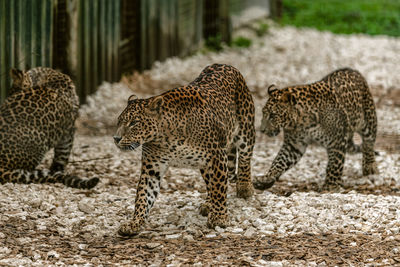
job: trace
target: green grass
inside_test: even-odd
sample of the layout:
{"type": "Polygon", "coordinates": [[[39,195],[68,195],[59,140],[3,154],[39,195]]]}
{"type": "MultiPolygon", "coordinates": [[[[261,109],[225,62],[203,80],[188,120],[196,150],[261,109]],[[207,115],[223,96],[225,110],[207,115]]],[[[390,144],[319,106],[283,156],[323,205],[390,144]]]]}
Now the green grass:
{"type": "Polygon", "coordinates": [[[247,38],[242,36],[239,36],[233,40],[230,45],[231,46],[236,47],[245,48],[249,47],[252,43],[252,41],[251,40],[247,38]]]}
{"type": "Polygon", "coordinates": [[[347,34],[354,33],[364,33],[372,35],[379,35],[400,36],[400,0],[283,0],[283,14],[280,22],[284,25],[293,25],[297,27],[311,27],[321,30],[325,30],[337,33],[343,33],[347,34]]]}

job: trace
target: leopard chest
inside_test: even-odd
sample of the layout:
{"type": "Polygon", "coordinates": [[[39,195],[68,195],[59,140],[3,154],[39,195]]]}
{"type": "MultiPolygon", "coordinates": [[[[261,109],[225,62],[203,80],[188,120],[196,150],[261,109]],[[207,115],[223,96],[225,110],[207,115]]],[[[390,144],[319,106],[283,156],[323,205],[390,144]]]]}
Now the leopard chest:
{"type": "Polygon", "coordinates": [[[169,163],[169,166],[174,167],[197,168],[206,165],[207,151],[200,147],[196,147],[185,144],[179,145],[173,146],[165,156],[169,163]]]}

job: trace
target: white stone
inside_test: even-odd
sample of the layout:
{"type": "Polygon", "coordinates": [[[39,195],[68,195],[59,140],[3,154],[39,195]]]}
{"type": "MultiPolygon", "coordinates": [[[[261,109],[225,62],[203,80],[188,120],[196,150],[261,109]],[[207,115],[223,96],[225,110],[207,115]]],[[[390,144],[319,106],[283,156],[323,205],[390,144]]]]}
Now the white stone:
{"type": "Polygon", "coordinates": [[[150,249],[153,249],[158,247],[161,246],[161,243],[152,242],[150,243],[146,243],[146,247],[150,249]]]}
{"type": "Polygon", "coordinates": [[[183,237],[184,240],[187,241],[193,242],[194,240],[193,236],[188,234],[185,234],[183,237]]]}
{"type": "Polygon", "coordinates": [[[88,203],[86,202],[88,201],[83,200],[79,202],[78,206],[79,210],[85,213],[91,213],[95,210],[92,204],[88,203]]]}
{"type": "Polygon", "coordinates": [[[248,238],[253,236],[254,235],[256,231],[253,227],[249,227],[244,233],[243,235],[246,237],[248,237],[248,238]]]}
{"type": "Polygon", "coordinates": [[[233,233],[240,233],[244,231],[242,228],[234,228],[230,231],[233,233]]]}
{"type": "Polygon", "coordinates": [[[178,234],[174,234],[168,235],[165,236],[166,239],[176,239],[181,237],[181,235],[179,232],[178,234]]]}
{"type": "Polygon", "coordinates": [[[49,257],[59,258],[60,255],[55,251],[53,249],[51,252],[50,250],[47,254],[48,258],[49,257]]]}

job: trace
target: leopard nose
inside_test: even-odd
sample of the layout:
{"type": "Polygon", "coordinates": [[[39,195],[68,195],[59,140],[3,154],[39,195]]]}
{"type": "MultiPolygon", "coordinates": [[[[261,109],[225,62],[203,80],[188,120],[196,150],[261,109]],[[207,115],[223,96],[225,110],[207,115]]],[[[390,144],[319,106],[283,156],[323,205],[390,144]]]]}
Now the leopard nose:
{"type": "Polygon", "coordinates": [[[115,142],[118,144],[122,138],[123,137],[117,136],[113,136],[115,142]]]}

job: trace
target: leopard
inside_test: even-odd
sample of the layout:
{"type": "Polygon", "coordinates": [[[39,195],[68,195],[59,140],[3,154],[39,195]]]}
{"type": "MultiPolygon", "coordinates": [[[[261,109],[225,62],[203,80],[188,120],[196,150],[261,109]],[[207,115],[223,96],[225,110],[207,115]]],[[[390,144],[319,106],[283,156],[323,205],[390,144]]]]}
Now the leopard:
{"type": "Polygon", "coordinates": [[[359,71],[349,68],[343,68],[332,72],[320,80],[310,84],[291,86],[281,89],[272,84],[267,90],[268,96],[266,103],[262,110],[263,115],[260,130],[270,137],[276,137],[283,129],[283,143],[266,174],[254,179],[253,185],[257,189],[264,190],[273,186],[280,176],[296,164],[304,154],[308,145],[315,144],[324,147],[327,152],[328,159],[324,183],[319,185],[318,190],[340,190],[343,186],[342,177],[346,153],[362,153],[362,172],[364,176],[378,174],[374,148],[377,132],[377,118],[375,105],[367,81],[359,71]],[[362,139],[362,145],[355,144],[352,138],[356,132],[362,139]]]}
{"type": "Polygon", "coordinates": [[[75,90],[75,85],[69,76],[51,68],[43,67],[36,67],[25,71],[13,67],[10,71],[12,83],[8,96],[0,106],[0,184],[17,183],[21,184],[38,183],[61,183],[69,187],[81,189],[91,189],[99,182],[99,178],[95,177],[87,179],[64,173],[73,145],[75,129],[75,121],[78,115],[79,100],[75,90]],[[42,162],[45,155],[50,149],[54,149],[54,155],[50,169],[37,169],[38,165],[42,162]]]}
{"type": "Polygon", "coordinates": [[[133,236],[138,234],[143,226],[153,205],[160,192],[160,182],[169,167],[181,167],[198,169],[205,183],[207,191],[205,202],[200,205],[200,215],[207,216],[207,224],[208,228],[225,227],[229,224],[227,212],[227,180],[236,180],[236,197],[247,199],[251,197],[254,192],[251,175],[251,162],[255,139],[254,115],[255,109],[252,96],[243,76],[236,68],[230,65],[217,63],[205,67],[195,80],[186,85],[169,90],[159,95],[147,98],[139,98],[133,94],[128,100],[127,106],[118,117],[118,128],[113,138],[117,147],[124,151],[132,151],[141,146],[141,170],[136,192],[135,207],[132,219],[122,223],[117,234],[124,236],[133,236]]]}

